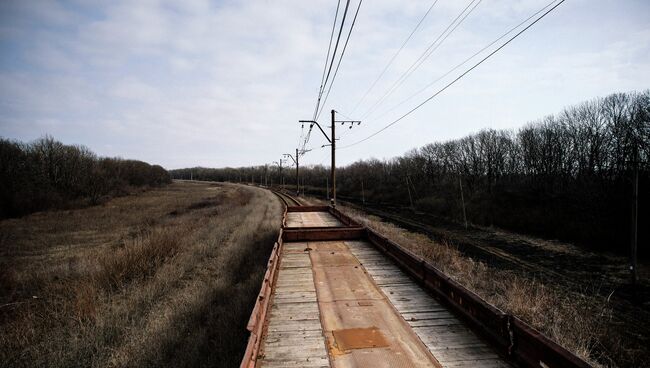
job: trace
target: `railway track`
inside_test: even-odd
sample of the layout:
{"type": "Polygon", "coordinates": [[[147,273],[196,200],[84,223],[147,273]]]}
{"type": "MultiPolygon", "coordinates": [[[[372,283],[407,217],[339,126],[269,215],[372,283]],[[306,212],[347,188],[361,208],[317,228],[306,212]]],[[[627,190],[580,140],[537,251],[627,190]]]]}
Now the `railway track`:
{"type": "Polygon", "coordinates": [[[301,206],[302,204],[301,202],[292,196],[285,193],[280,190],[278,190],[272,189],[271,191],[279,197],[281,201],[285,204],[286,207],[293,206],[301,206]]]}
{"type": "Polygon", "coordinates": [[[526,261],[496,247],[477,244],[468,239],[461,239],[447,235],[441,235],[439,231],[433,230],[431,226],[425,223],[374,208],[365,208],[366,211],[404,227],[410,229],[423,233],[431,237],[446,241],[450,241],[454,244],[460,245],[466,248],[470,248],[476,253],[484,253],[487,258],[496,259],[502,262],[507,263],[520,268],[525,271],[545,276],[551,280],[566,280],[567,283],[574,284],[563,275],[546,267],[526,261]]]}
{"type": "Polygon", "coordinates": [[[241,367],[390,367],[394,366],[433,367],[590,367],[586,363],[542,335],[520,320],[495,308],[404,248],[356,222],[336,209],[324,206],[302,206],[300,201],[285,193],[273,191],[286,205],[279,237],[274,247],[258,300],[248,325],[251,335],[241,367]]]}

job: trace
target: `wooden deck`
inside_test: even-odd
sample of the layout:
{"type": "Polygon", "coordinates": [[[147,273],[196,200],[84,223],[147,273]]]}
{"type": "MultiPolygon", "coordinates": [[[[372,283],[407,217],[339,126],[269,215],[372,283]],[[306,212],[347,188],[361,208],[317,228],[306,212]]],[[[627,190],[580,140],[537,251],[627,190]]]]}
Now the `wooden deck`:
{"type": "Polygon", "coordinates": [[[303,252],[294,252],[285,248],[275,289],[263,347],[264,357],[259,366],[266,367],[283,367],[287,366],[302,367],[329,367],[329,362],[319,316],[319,312],[309,256],[303,252]]]}
{"type": "Polygon", "coordinates": [[[287,215],[287,227],[334,227],[343,225],[340,221],[330,214],[326,212],[288,212],[287,215]]]}
{"type": "MultiPolygon", "coordinates": [[[[504,367],[508,366],[480,339],[397,267],[384,257],[371,245],[364,241],[312,241],[306,242],[285,242],[281,254],[279,271],[257,365],[261,367],[504,367]]],[[[327,212],[299,212],[287,214],[287,227],[340,226],[340,222],[327,212]]]]}

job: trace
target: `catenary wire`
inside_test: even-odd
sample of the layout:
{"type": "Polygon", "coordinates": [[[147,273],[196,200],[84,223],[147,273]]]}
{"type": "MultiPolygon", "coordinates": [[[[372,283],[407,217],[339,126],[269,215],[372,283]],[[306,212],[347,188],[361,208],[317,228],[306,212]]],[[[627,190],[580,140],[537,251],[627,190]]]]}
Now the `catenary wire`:
{"type": "Polygon", "coordinates": [[[381,78],[385,75],[386,72],[410,40],[415,33],[436,4],[440,0],[435,0],[422,17],[419,21],[406,39],[395,53],[391,58],[377,77],[363,95],[354,106],[351,111],[351,114],[355,112],[358,107],[373,89],[381,78]]]}
{"type": "Polygon", "coordinates": [[[354,143],[338,148],[339,149],[343,149],[351,147],[366,141],[370,139],[396,124],[409,115],[430,101],[480,65],[507,45],[555,9],[566,0],[562,0],[536,19],[530,24],[517,33],[507,41],[457,77],[435,93],[413,108],[401,116],[377,131],[366,137],[354,143]]]}
{"type": "Polygon", "coordinates": [[[408,69],[404,72],[401,75],[381,97],[363,114],[361,118],[365,119],[373,113],[380,104],[384,101],[403,84],[406,79],[426,61],[434,51],[438,49],[442,44],[474,10],[483,0],[471,0],[463,10],[458,15],[428,47],[408,69]]]}
{"type": "Polygon", "coordinates": [[[347,0],[337,38],[334,49],[332,53],[332,57],[325,80],[323,87],[320,91],[318,97],[313,120],[316,120],[317,112],[318,114],[321,99],[324,89],[328,82],[336,56],[342,33],[349,6],[350,0],[347,0]]]}
{"type": "Polygon", "coordinates": [[[335,79],[342,61],[344,55],[357,18],[361,5],[363,0],[360,0],[358,5],[351,25],[348,34],[336,68],[331,82],[330,83],[328,90],[320,110],[316,116],[314,120],[318,120],[319,117],[322,112],[326,102],[329,96],[335,79]]]}
{"type": "MultiPolygon", "coordinates": [[[[338,17],[338,13],[340,8],[340,0],[338,0],[331,32],[329,41],[328,46],[328,50],[326,56],[317,99],[317,103],[314,110],[314,120],[318,109],[318,105],[320,101],[322,94],[326,71],[327,71],[328,63],[330,63],[330,56],[331,50],[334,31],[335,31],[338,17]]],[[[300,135],[298,146],[301,146],[300,152],[305,153],[306,151],[306,146],[309,141],[313,127],[314,126],[310,126],[308,131],[305,136],[304,129],[304,125],[302,126],[301,137],[300,135]]],[[[332,63],[334,59],[334,55],[332,61],[332,63]]],[[[339,36],[340,39],[340,33],[339,36]]]]}
{"type": "MultiPolygon", "coordinates": [[[[332,28],[330,37],[325,61],[319,89],[318,98],[320,98],[323,89],[323,85],[328,64],[331,50],[332,42],[337,20],[338,18],[338,14],[340,6],[340,0],[338,0],[335,15],[334,21],[332,25],[332,28]]],[[[314,117],[317,110],[316,106],[314,113],[314,117]]]]}
{"type": "Polygon", "coordinates": [[[394,106],[386,110],[381,112],[382,116],[393,111],[397,108],[401,106],[426,90],[474,58],[514,31],[551,6],[559,0],[553,0],[542,8],[498,37],[488,44],[443,74],[436,79],[414,93],[394,106]]]}

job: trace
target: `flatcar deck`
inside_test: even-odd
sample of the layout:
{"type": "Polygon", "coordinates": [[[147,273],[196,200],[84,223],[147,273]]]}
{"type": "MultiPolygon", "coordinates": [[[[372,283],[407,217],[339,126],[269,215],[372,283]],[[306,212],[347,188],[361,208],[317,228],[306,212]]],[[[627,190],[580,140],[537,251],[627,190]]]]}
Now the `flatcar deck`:
{"type": "MultiPolygon", "coordinates": [[[[301,241],[285,242],[281,249],[279,267],[256,363],[258,367],[502,367],[509,366],[481,339],[368,242],[361,240],[335,240],[331,241],[301,241]]],[[[341,222],[329,212],[287,212],[286,228],[343,226],[341,222]]]]}

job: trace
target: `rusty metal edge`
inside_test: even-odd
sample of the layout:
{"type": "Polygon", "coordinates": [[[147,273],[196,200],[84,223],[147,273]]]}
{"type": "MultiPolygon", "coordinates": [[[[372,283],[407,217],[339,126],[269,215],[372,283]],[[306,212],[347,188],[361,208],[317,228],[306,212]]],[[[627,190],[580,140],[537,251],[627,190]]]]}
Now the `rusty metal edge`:
{"type": "Polygon", "coordinates": [[[278,237],[268,261],[267,268],[259,294],[247,325],[247,329],[250,333],[246,349],[239,368],[254,368],[260,351],[260,345],[265,325],[266,317],[270,305],[270,301],[277,277],[283,245],[283,234],[287,216],[287,208],[286,206],[283,214],[282,225],[278,237]]]}
{"type": "Polygon", "coordinates": [[[347,226],[363,226],[349,216],[343,213],[337,209],[332,207],[328,207],[328,212],[332,214],[334,216],[339,219],[340,222],[347,226]]]}
{"type": "Polygon", "coordinates": [[[591,367],[590,365],[577,356],[571,353],[523,321],[513,316],[510,316],[510,325],[514,340],[513,355],[518,363],[526,366],[545,367],[591,367]]]}
{"type": "Polygon", "coordinates": [[[287,212],[327,212],[329,207],[327,206],[288,206],[287,208],[287,212]]]}
{"type": "MultiPolygon", "coordinates": [[[[445,274],[430,263],[389,239],[364,226],[368,241],[389,257],[400,267],[467,321],[478,333],[486,338],[496,348],[500,355],[525,367],[540,367],[542,363],[549,367],[572,367],[587,368],[592,367],[588,363],[542,334],[526,323],[515,317],[502,311],[489,303],[445,274]]],[[[348,217],[334,208],[328,211],[344,223],[343,216],[348,217]]]]}
{"type": "Polygon", "coordinates": [[[356,240],[365,238],[365,228],[361,227],[316,227],[314,228],[288,228],[284,229],[283,236],[283,241],[322,241],[345,240],[356,240]]]}

